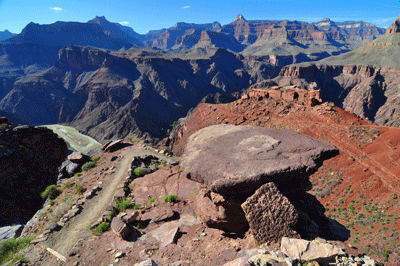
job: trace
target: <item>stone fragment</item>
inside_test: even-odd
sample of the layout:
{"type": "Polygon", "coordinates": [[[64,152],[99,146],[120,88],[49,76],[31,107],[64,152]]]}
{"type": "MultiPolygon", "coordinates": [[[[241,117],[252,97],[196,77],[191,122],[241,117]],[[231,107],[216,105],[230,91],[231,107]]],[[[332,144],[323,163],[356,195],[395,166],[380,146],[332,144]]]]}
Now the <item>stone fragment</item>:
{"type": "Polygon", "coordinates": [[[167,235],[161,242],[160,247],[161,250],[170,244],[176,243],[178,237],[179,231],[179,227],[175,227],[177,228],[172,229],[167,235]]]}
{"type": "Polygon", "coordinates": [[[117,253],[116,253],[114,257],[117,259],[121,258],[126,255],[125,254],[124,252],[119,252],[117,253]]]}
{"type": "Polygon", "coordinates": [[[151,260],[153,259],[148,259],[148,260],[138,263],[137,263],[133,266],[158,266],[155,261],[151,260]]]}
{"type": "Polygon", "coordinates": [[[132,231],[123,221],[116,217],[115,216],[112,220],[111,224],[111,228],[113,232],[123,239],[126,240],[131,236],[132,231]]]}
{"type": "Polygon", "coordinates": [[[149,220],[156,222],[171,220],[175,215],[174,211],[173,211],[169,205],[163,204],[162,205],[158,205],[154,207],[151,208],[149,212],[144,213],[141,218],[142,221],[149,220]]]}
{"type": "Polygon", "coordinates": [[[300,239],[295,239],[283,237],[281,243],[281,249],[280,247],[281,252],[294,259],[301,261],[310,261],[315,260],[319,262],[323,262],[327,261],[332,260],[338,255],[341,249],[331,244],[327,243],[321,243],[315,240],[311,241],[300,239]]]}
{"type": "Polygon", "coordinates": [[[242,204],[242,208],[246,216],[246,218],[249,223],[251,231],[254,237],[259,243],[272,242],[279,242],[283,236],[300,238],[300,236],[292,229],[298,220],[298,214],[296,210],[286,197],[281,194],[272,182],[264,185],[260,188],[242,204]]]}

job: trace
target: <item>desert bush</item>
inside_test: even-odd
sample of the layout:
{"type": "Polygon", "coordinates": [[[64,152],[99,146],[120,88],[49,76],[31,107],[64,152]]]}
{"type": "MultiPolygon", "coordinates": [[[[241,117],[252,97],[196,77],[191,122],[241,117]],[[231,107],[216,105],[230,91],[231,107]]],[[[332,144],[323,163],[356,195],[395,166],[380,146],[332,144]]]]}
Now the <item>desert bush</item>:
{"type": "Polygon", "coordinates": [[[132,201],[124,197],[124,198],[117,200],[117,202],[115,208],[119,211],[125,211],[126,209],[133,208],[133,204],[132,201]]]}
{"type": "Polygon", "coordinates": [[[83,192],[83,186],[80,184],[76,186],[75,189],[75,193],[78,194],[82,194],[83,192]]]}
{"type": "Polygon", "coordinates": [[[88,171],[93,168],[96,167],[96,162],[92,161],[88,162],[82,165],[82,170],[84,171],[88,171]]]}
{"type": "Polygon", "coordinates": [[[96,155],[92,157],[91,160],[92,162],[96,162],[102,157],[100,155],[96,155]]]}
{"type": "Polygon", "coordinates": [[[93,230],[94,233],[99,235],[109,230],[110,228],[110,224],[105,222],[104,222],[100,224],[94,229],[93,230]]]}
{"type": "Polygon", "coordinates": [[[51,199],[55,199],[58,196],[59,192],[56,185],[50,185],[41,193],[41,197],[44,199],[47,198],[51,199]]]}
{"type": "Polygon", "coordinates": [[[155,202],[155,199],[154,198],[150,198],[148,202],[148,206],[153,205],[151,204],[155,202]]]}
{"type": "Polygon", "coordinates": [[[0,242],[0,264],[2,264],[14,258],[15,254],[19,252],[20,250],[24,249],[29,246],[34,237],[20,237],[22,238],[15,239],[11,239],[4,241],[0,242]]]}
{"type": "Polygon", "coordinates": [[[70,188],[72,185],[71,181],[68,180],[68,181],[63,182],[61,186],[61,190],[63,190],[63,192],[66,188],[70,188]]]}
{"type": "Polygon", "coordinates": [[[137,167],[139,168],[134,169],[133,173],[134,171],[134,173],[137,177],[141,177],[151,172],[151,170],[147,168],[137,167]]]}
{"type": "Polygon", "coordinates": [[[178,196],[173,194],[172,194],[165,196],[163,199],[163,200],[165,203],[170,202],[175,202],[178,198],[178,196]]]}

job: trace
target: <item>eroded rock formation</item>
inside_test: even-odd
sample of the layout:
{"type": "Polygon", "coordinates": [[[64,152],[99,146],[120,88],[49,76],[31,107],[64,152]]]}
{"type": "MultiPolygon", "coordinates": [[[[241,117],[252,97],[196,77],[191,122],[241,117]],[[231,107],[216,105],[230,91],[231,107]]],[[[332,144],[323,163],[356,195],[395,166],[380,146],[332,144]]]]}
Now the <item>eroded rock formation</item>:
{"type": "Polygon", "coordinates": [[[306,192],[312,187],[308,177],[321,165],[323,160],[337,154],[337,149],[331,144],[288,130],[281,130],[250,126],[217,125],[204,128],[190,136],[180,162],[182,169],[187,173],[187,177],[202,184],[203,188],[199,193],[197,201],[197,210],[204,223],[208,226],[240,234],[249,226],[258,243],[271,242],[279,242],[283,236],[308,238],[320,236],[332,239],[346,239],[344,234],[334,233],[335,230],[342,232],[340,227],[331,230],[332,224],[324,215],[324,208],[315,197],[306,192]]]}

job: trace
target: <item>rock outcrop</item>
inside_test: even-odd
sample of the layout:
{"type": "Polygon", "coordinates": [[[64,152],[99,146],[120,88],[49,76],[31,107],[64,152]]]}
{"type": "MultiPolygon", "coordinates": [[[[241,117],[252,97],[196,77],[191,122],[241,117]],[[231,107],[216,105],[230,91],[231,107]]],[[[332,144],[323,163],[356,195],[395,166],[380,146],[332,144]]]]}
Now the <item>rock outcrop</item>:
{"type": "Polygon", "coordinates": [[[205,128],[191,135],[186,145],[185,151],[181,158],[180,166],[188,173],[189,179],[205,184],[214,192],[224,195],[252,194],[262,185],[272,181],[281,191],[306,191],[311,187],[307,177],[322,163],[323,159],[331,156],[337,153],[337,149],[331,144],[317,140],[308,136],[291,131],[285,130],[270,129],[261,127],[249,126],[217,125],[205,128]]]}
{"type": "Polygon", "coordinates": [[[283,236],[294,237],[311,237],[320,236],[332,239],[343,239],[347,237],[335,232],[343,231],[334,229],[328,218],[324,216],[325,209],[314,196],[305,192],[311,188],[309,177],[321,164],[323,160],[337,154],[337,149],[332,145],[292,131],[271,129],[261,127],[249,126],[216,125],[204,128],[190,136],[180,162],[182,169],[187,173],[187,177],[202,184],[203,188],[199,193],[197,200],[197,210],[202,220],[207,226],[240,234],[250,226],[251,231],[258,243],[273,242],[279,242],[283,236]]]}
{"type": "Polygon", "coordinates": [[[49,129],[38,127],[25,126],[11,127],[0,133],[0,192],[1,196],[0,213],[0,225],[18,224],[27,222],[42,204],[42,200],[40,194],[48,185],[57,183],[58,168],[65,159],[67,155],[67,144],[49,129]]]}
{"type": "Polygon", "coordinates": [[[400,31],[400,15],[391,26],[386,30],[386,34],[388,34],[399,33],[400,31]]]}
{"type": "Polygon", "coordinates": [[[247,97],[251,98],[255,100],[269,99],[270,98],[274,100],[286,102],[292,102],[310,107],[322,103],[321,94],[321,90],[307,90],[301,89],[296,86],[292,86],[284,87],[274,86],[274,87],[259,89],[249,89],[246,94],[241,97],[247,98],[247,97]]]}

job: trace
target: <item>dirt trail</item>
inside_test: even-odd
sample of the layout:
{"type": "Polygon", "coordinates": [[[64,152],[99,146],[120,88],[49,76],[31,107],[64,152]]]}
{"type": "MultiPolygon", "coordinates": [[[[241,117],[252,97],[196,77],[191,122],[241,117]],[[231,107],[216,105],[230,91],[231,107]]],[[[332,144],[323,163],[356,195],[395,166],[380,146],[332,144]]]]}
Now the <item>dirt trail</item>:
{"type": "Polygon", "coordinates": [[[155,151],[139,148],[124,155],[122,160],[116,167],[116,173],[107,175],[103,180],[102,190],[98,192],[96,196],[89,200],[83,205],[83,209],[81,213],[71,219],[60,231],[52,233],[47,241],[43,243],[48,247],[49,247],[57,251],[66,256],[67,254],[76,243],[78,240],[87,236],[89,226],[99,219],[111,201],[117,188],[124,180],[127,176],[127,172],[130,167],[131,162],[135,156],[153,155],[170,163],[172,163],[177,160],[157,153],[155,151]]]}

